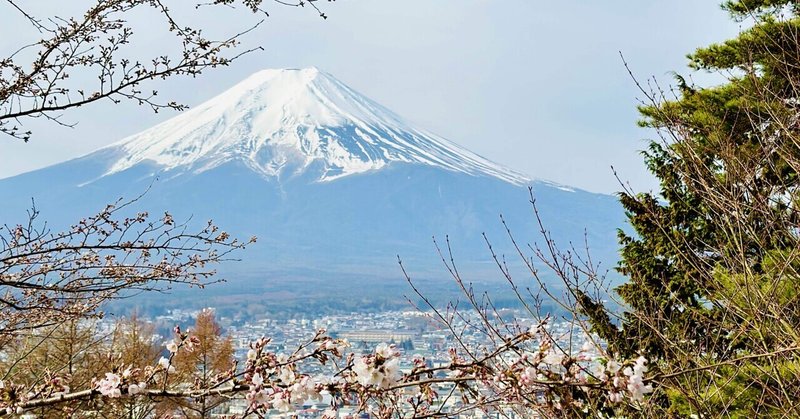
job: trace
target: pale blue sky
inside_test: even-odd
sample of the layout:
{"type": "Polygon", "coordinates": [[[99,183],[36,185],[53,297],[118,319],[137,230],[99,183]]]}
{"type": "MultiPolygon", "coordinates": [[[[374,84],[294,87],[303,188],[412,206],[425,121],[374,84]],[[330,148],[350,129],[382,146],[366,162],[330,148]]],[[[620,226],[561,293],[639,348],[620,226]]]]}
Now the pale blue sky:
{"type": "MultiPolygon", "coordinates": [[[[638,92],[618,57],[621,50],[636,75],[643,78],[654,76],[668,85],[673,70],[687,75],[685,55],[697,47],[733,36],[740,30],[719,7],[717,1],[679,0],[556,1],[522,0],[341,0],[334,3],[322,2],[330,17],[326,22],[303,10],[275,9],[263,26],[243,39],[245,46],[263,45],[265,51],[248,55],[232,67],[215,70],[197,79],[182,80],[160,87],[160,91],[192,106],[222,91],[253,72],[265,68],[317,66],[408,119],[482,155],[528,175],[599,192],[613,192],[619,189],[609,166],[614,165],[622,178],[641,191],[656,186],[645,170],[639,152],[651,134],[635,126],[638,92]]],[[[141,130],[175,114],[168,112],[156,114],[130,105],[118,106],[98,105],[65,115],[79,124],[72,129],[34,124],[35,136],[28,145],[0,137],[0,178],[76,157],[141,130]]],[[[18,43],[13,35],[23,24],[2,5],[0,9],[0,52],[4,55],[18,43]]],[[[237,31],[247,21],[234,12],[211,20],[212,29],[221,33],[237,31]]],[[[158,38],[143,34],[139,46],[143,51],[158,46],[158,38]]],[[[37,3],[43,13],[54,0],[37,3]]],[[[709,80],[709,76],[697,75],[698,80],[709,80]]]]}

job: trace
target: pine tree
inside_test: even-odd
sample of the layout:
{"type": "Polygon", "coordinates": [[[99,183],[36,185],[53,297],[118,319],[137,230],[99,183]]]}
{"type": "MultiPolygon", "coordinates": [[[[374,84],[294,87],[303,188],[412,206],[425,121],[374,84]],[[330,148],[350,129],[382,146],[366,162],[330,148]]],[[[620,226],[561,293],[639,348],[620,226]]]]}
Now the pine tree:
{"type": "MultiPolygon", "coordinates": [[[[106,362],[100,362],[107,354],[104,345],[104,337],[97,335],[95,325],[90,322],[69,321],[59,325],[41,329],[39,334],[20,337],[4,348],[0,369],[2,377],[14,377],[14,384],[20,384],[35,388],[43,394],[48,395],[90,385],[93,378],[100,374],[101,366],[106,362]]],[[[38,409],[35,413],[44,417],[60,418],[69,417],[76,409],[96,410],[101,407],[91,401],[69,405],[63,404],[38,409]]]]}
{"type": "MultiPolygon", "coordinates": [[[[197,338],[197,342],[191,350],[180,349],[176,354],[173,363],[176,369],[177,377],[184,382],[193,382],[198,389],[211,388],[219,381],[220,377],[226,376],[234,365],[234,350],[231,337],[222,336],[222,330],[216,320],[214,310],[206,309],[199,312],[195,320],[195,324],[189,331],[190,335],[197,338]]],[[[199,398],[195,400],[180,401],[178,405],[180,410],[189,418],[209,418],[213,410],[227,400],[223,397],[215,397],[209,396],[199,398]]]]}
{"type": "Polygon", "coordinates": [[[628,308],[619,322],[613,322],[603,306],[580,293],[581,310],[592,319],[595,331],[605,338],[613,351],[627,357],[642,354],[654,361],[653,372],[660,372],[661,391],[651,399],[651,407],[659,406],[665,413],[707,415],[800,414],[794,403],[800,396],[800,367],[787,352],[800,344],[795,328],[800,321],[797,284],[800,278],[798,192],[800,158],[800,6],[789,0],[736,0],[722,5],[735,19],[755,23],[732,40],[700,49],[689,56],[690,68],[727,75],[726,83],[709,87],[695,87],[679,76],[672,99],[657,88],[646,92],[652,103],[640,108],[643,126],[656,129],[660,136],[644,155],[649,169],[660,181],[660,193],[621,193],[621,200],[635,234],[619,233],[622,249],[619,270],[629,280],[616,290],[628,308]]]}
{"type": "MultiPolygon", "coordinates": [[[[162,347],[161,342],[157,340],[154,325],[143,321],[135,313],[127,318],[123,318],[116,322],[109,346],[109,352],[117,355],[117,364],[126,368],[144,370],[146,367],[156,365],[161,355],[162,347]]],[[[145,397],[132,397],[120,399],[115,407],[117,416],[128,419],[143,419],[153,417],[153,413],[164,403],[157,403],[145,397]]]]}

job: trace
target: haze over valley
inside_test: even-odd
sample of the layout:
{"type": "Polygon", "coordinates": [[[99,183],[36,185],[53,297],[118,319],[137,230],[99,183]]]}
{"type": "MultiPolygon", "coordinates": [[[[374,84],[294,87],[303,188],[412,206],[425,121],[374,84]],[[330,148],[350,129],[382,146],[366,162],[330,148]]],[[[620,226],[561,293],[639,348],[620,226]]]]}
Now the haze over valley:
{"type": "MultiPolygon", "coordinates": [[[[223,264],[219,270],[228,283],[210,286],[190,299],[177,301],[216,305],[245,305],[264,298],[277,310],[305,309],[308,298],[327,306],[358,289],[363,299],[348,300],[343,309],[359,309],[372,306],[408,307],[403,295],[410,293],[397,262],[399,254],[413,278],[425,282],[441,302],[458,295],[431,238],[435,237],[445,252],[448,238],[465,279],[483,284],[481,288],[498,290],[505,280],[492,258],[483,234],[520,277],[528,275],[509,239],[501,215],[521,245],[544,242],[528,194],[531,186],[542,221],[560,247],[589,248],[593,258],[609,269],[616,261],[616,232],[625,219],[617,198],[540,180],[492,162],[444,138],[417,127],[318,68],[262,70],[212,98],[160,124],[74,160],[0,180],[0,193],[9,198],[0,210],[4,220],[22,219],[32,199],[51,228],[63,228],[119,199],[132,200],[143,194],[128,210],[159,214],[166,211],[194,226],[210,219],[237,238],[258,237],[258,242],[236,256],[239,261],[223,264]]],[[[160,297],[148,297],[150,307],[161,304],[160,297]]]]}

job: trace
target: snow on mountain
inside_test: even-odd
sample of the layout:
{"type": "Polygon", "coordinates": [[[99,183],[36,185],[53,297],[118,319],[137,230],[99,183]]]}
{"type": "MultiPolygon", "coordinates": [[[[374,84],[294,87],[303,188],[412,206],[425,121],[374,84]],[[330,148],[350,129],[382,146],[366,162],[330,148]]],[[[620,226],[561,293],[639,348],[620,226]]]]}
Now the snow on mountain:
{"type": "MultiPolygon", "coordinates": [[[[398,279],[397,254],[418,273],[430,279],[442,278],[441,264],[430,237],[449,238],[460,262],[460,272],[473,278],[492,280],[498,278],[494,262],[484,240],[490,240],[497,255],[516,255],[499,214],[521,242],[540,242],[540,226],[530,207],[528,185],[534,192],[538,213],[554,241],[562,246],[590,244],[593,259],[612,267],[616,259],[617,229],[625,224],[624,212],[614,196],[592,193],[526,177],[495,164],[437,136],[417,128],[323,72],[312,68],[299,70],[267,70],[259,72],[211,100],[147,130],[85,156],[0,181],[0,220],[12,224],[25,221],[32,197],[48,226],[57,231],[121,198],[130,199],[148,192],[125,210],[133,214],[143,210],[155,215],[168,211],[194,229],[211,219],[236,238],[259,237],[258,242],[241,254],[241,262],[221,266],[233,280],[216,293],[241,292],[249,298],[265,289],[282,291],[295,286],[316,291],[353,280],[378,284],[376,291],[398,279]]],[[[336,292],[352,292],[353,288],[343,287],[336,292]]]]}
{"type": "Polygon", "coordinates": [[[99,151],[116,156],[103,176],[122,172],[144,162],[153,162],[161,171],[190,172],[200,173],[235,160],[266,177],[293,177],[313,170],[313,180],[329,181],[351,175],[380,169],[393,162],[428,165],[476,176],[489,176],[517,185],[528,184],[530,178],[495,164],[438,136],[414,127],[389,110],[353,90],[330,75],[315,68],[297,69],[267,70],[256,73],[218,96],[180,115],[140,133],[124,139],[99,151]]]}

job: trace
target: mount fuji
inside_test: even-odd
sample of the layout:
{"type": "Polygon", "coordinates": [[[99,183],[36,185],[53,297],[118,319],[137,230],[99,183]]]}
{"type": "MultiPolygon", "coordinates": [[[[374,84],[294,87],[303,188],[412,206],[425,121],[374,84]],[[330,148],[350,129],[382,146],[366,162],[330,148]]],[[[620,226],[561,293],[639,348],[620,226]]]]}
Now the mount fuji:
{"type": "Polygon", "coordinates": [[[168,210],[176,216],[201,221],[212,219],[225,230],[242,237],[258,236],[260,242],[241,254],[242,262],[223,267],[232,284],[236,277],[256,277],[276,283],[301,277],[311,280],[362,278],[373,282],[401,278],[396,262],[398,253],[407,265],[434,277],[443,273],[430,237],[449,235],[457,259],[474,268],[477,276],[490,270],[491,258],[481,233],[486,233],[498,253],[512,253],[500,213],[521,242],[540,241],[539,228],[529,203],[528,186],[533,189],[540,215],[557,243],[583,245],[586,238],[594,257],[613,263],[616,259],[616,231],[624,222],[624,213],[614,196],[596,194],[529,177],[489,161],[441,137],[421,129],[316,68],[261,71],[206,102],[149,129],[73,160],[0,181],[0,219],[9,224],[23,221],[32,198],[50,226],[66,226],[122,196],[132,198],[151,188],[136,205],[153,213],[168,210]]]}
{"type": "Polygon", "coordinates": [[[420,164],[476,176],[490,176],[515,184],[527,184],[527,178],[490,162],[440,137],[412,127],[391,111],[354,91],[333,77],[314,68],[297,70],[267,70],[257,73],[220,95],[181,115],[106,148],[115,155],[103,177],[121,172],[146,162],[152,162],[163,172],[179,173],[186,172],[201,173],[233,161],[239,162],[265,178],[283,180],[301,175],[311,175],[306,179],[322,182],[331,181],[350,175],[376,171],[394,163],[420,164]]]}

